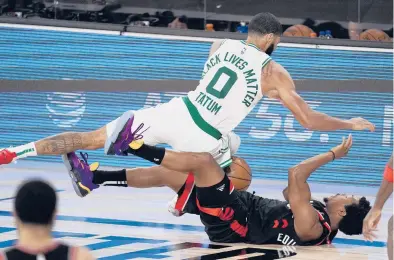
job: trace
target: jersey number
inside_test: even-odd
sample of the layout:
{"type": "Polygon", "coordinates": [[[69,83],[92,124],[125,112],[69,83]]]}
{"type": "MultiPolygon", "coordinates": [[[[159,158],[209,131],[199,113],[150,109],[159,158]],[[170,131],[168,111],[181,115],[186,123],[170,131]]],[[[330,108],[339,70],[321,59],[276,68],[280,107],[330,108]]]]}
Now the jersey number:
{"type": "Polygon", "coordinates": [[[211,81],[208,85],[206,91],[210,94],[220,99],[221,99],[225,98],[228,93],[238,79],[237,73],[233,71],[226,67],[221,67],[215,74],[211,81]]]}

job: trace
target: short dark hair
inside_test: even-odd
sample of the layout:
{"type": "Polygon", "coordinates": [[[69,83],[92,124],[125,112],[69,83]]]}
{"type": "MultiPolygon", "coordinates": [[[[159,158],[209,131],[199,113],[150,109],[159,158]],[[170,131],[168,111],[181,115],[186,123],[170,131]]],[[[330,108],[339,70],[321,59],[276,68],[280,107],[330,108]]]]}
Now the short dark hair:
{"type": "Polygon", "coordinates": [[[280,35],[282,32],[282,26],[280,22],[277,18],[277,17],[270,13],[264,12],[265,13],[260,13],[254,16],[250,22],[248,26],[248,33],[251,34],[256,34],[263,35],[272,33],[276,35],[280,35]]]}
{"type": "Polygon", "coordinates": [[[55,190],[47,182],[40,180],[36,179],[34,180],[30,180],[23,183],[19,186],[14,203],[15,213],[22,223],[34,224],[41,225],[47,225],[52,224],[53,218],[55,212],[57,201],[55,190]]]}
{"type": "Polygon", "coordinates": [[[359,200],[359,204],[354,203],[350,205],[345,206],[346,214],[347,215],[343,217],[339,223],[339,230],[345,234],[348,235],[358,235],[362,233],[363,221],[365,217],[368,213],[371,208],[370,203],[365,197],[363,197],[359,200]]]}

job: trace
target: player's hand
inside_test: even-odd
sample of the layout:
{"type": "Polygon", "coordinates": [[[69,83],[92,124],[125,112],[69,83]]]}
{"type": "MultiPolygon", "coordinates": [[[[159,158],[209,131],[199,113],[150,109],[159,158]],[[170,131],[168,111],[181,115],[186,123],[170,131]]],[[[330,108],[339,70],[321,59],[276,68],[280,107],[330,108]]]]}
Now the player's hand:
{"type": "Polygon", "coordinates": [[[371,132],[375,131],[375,125],[370,122],[367,120],[360,117],[356,118],[353,118],[349,120],[347,120],[351,123],[352,127],[352,130],[370,130],[371,132]]]}
{"type": "Polygon", "coordinates": [[[331,149],[331,151],[335,154],[335,158],[338,159],[343,157],[346,156],[352,146],[352,136],[353,135],[349,134],[348,138],[343,137],[343,140],[341,144],[331,149]]]}
{"type": "Polygon", "coordinates": [[[377,226],[381,218],[381,210],[372,208],[369,212],[365,218],[363,222],[363,229],[362,231],[365,239],[369,241],[372,241],[377,237],[375,233],[373,232],[377,230],[377,226]]]}

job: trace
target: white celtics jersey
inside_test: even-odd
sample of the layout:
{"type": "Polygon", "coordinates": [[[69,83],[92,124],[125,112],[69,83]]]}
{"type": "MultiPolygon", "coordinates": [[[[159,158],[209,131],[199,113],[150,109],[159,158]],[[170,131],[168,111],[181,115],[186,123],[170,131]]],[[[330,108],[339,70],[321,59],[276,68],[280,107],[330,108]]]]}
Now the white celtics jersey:
{"type": "MultiPolygon", "coordinates": [[[[192,103],[196,109],[193,108],[195,114],[198,110],[198,121],[204,121],[216,129],[222,134],[226,134],[232,131],[248,114],[255,106],[262,97],[261,82],[261,76],[262,68],[269,63],[271,59],[269,55],[260,50],[255,46],[239,40],[225,40],[215,53],[209,58],[205,64],[199,86],[195,90],[188,93],[188,104],[192,103]]],[[[192,116],[196,123],[196,119],[189,107],[192,116]]]]}

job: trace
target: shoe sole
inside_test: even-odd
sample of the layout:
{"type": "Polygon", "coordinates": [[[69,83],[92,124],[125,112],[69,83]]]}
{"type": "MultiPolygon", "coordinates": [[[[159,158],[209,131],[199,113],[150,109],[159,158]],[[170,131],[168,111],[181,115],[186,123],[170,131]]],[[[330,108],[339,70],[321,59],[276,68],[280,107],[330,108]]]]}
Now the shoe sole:
{"type": "Polygon", "coordinates": [[[68,171],[68,173],[71,179],[73,188],[76,193],[79,197],[85,197],[88,193],[87,191],[83,190],[83,193],[81,190],[79,186],[78,187],[78,183],[76,180],[75,173],[73,172],[73,168],[69,161],[68,156],[66,155],[62,155],[62,160],[68,171]]]}
{"type": "Polygon", "coordinates": [[[127,111],[120,117],[112,134],[107,138],[104,149],[105,154],[110,155],[115,155],[114,147],[114,143],[116,143],[120,137],[120,133],[124,131],[128,121],[135,114],[131,111],[127,111]]]}

